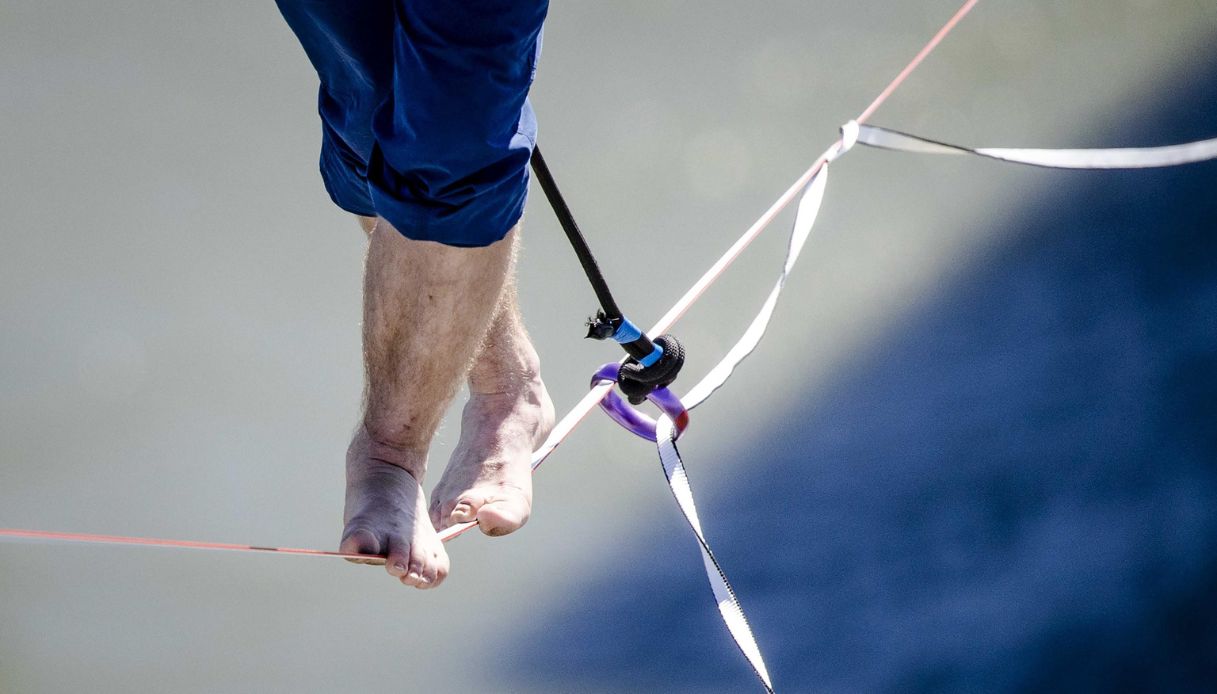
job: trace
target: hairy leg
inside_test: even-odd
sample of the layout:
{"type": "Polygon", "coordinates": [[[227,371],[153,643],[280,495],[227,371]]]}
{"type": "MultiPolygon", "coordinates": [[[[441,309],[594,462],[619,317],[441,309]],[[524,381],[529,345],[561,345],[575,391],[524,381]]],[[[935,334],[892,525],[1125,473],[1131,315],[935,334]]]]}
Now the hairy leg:
{"type": "Polygon", "coordinates": [[[367,385],[364,419],[348,450],[346,507],[342,551],[384,555],[388,572],[406,584],[421,588],[437,586],[447,574],[449,560],[427,517],[422,482],[427,462],[427,451],[444,412],[466,374],[499,305],[505,281],[514,262],[515,229],[502,241],[484,248],[454,248],[431,242],[408,240],[381,219],[371,231],[366,265],[363,338],[367,385]]]}
{"type": "Polygon", "coordinates": [[[430,516],[437,529],[476,518],[482,532],[496,536],[509,533],[521,527],[530,517],[532,497],[531,454],[554,426],[554,408],[540,376],[540,360],[527,335],[519,311],[513,277],[509,276],[492,325],[475,360],[468,379],[470,397],[463,411],[460,440],[439,483],[433,491],[430,516]]]}
{"type": "Polygon", "coordinates": [[[378,222],[379,222],[379,218],[375,217],[368,217],[360,215],[356,215],[357,219],[360,226],[364,233],[370,237],[378,222]]]}

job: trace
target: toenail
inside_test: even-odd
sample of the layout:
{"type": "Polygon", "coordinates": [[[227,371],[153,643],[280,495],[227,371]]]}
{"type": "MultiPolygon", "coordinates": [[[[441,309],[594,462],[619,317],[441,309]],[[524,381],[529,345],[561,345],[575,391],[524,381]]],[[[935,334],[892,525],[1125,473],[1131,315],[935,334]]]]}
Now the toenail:
{"type": "Polygon", "coordinates": [[[407,576],[408,579],[416,581],[420,581],[421,577],[417,572],[410,572],[407,576]]]}
{"type": "Polygon", "coordinates": [[[398,562],[394,564],[394,568],[399,571],[405,572],[407,567],[406,566],[406,565],[400,562],[398,562]]]}

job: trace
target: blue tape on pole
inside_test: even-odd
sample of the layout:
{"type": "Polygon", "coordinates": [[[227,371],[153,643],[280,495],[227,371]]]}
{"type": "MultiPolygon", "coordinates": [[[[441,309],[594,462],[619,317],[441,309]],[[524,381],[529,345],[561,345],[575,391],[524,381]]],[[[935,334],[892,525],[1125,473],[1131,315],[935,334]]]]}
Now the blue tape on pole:
{"type": "Polygon", "coordinates": [[[618,343],[625,344],[639,339],[643,334],[640,329],[626,318],[623,317],[621,323],[613,335],[613,339],[618,343]]]}
{"type": "Polygon", "coordinates": [[[645,357],[639,360],[639,364],[644,367],[648,367],[652,365],[660,359],[664,353],[663,348],[656,344],[653,351],[645,357]]]}

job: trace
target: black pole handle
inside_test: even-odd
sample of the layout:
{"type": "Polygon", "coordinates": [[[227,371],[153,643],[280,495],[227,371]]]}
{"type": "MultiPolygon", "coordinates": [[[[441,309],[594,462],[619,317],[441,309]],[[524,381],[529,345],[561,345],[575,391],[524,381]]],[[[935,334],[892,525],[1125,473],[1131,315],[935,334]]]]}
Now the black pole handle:
{"type": "MultiPolygon", "coordinates": [[[[565,234],[574,250],[602,309],[593,320],[589,320],[589,337],[600,339],[615,337],[622,326],[628,322],[618,306],[589,246],[560,191],[555,180],[546,163],[539,147],[535,147],[532,154],[531,163],[533,171],[565,234]]],[[[644,332],[638,329],[639,337],[621,343],[627,354],[639,361],[645,360],[656,351],[656,346],[644,332]]]]}

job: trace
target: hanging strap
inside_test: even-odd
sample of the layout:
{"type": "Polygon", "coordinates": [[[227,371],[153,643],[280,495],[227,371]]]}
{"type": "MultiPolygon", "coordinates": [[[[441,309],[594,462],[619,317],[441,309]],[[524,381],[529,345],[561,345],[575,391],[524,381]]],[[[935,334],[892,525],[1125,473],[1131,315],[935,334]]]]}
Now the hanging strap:
{"type": "MultiPolygon", "coordinates": [[[[648,399],[661,409],[662,414],[657,421],[626,405],[611,390],[600,403],[605,412],[627,430],[656,444],[661,465],[673,497],[699,545],[704,567],[717,607],[730,635],[767,692],[772,694],[773,687],[758,645],[739,601],[722,567],[716,558],[703,531],[685,469],[675,442],[688,424],[687,410],[678,398],[665,387],[649,393],[648,399]]],[[[610,363],[601,367],[592,378],[592,389],[613,384],[620,364],[610,363]]]]}
{"type": "Polygon", "coordinates": [[[707,577],[721,617],[736,645],[747,661],[766,691],[772,694],[774,690],[760,650],[740,603],[723,569],[714,555],[702,529],[687,475],[675,442],[680,430],[665,413],[657,420],[657,452],[672,494],[680,510],[698,543],[707,577]]]}

